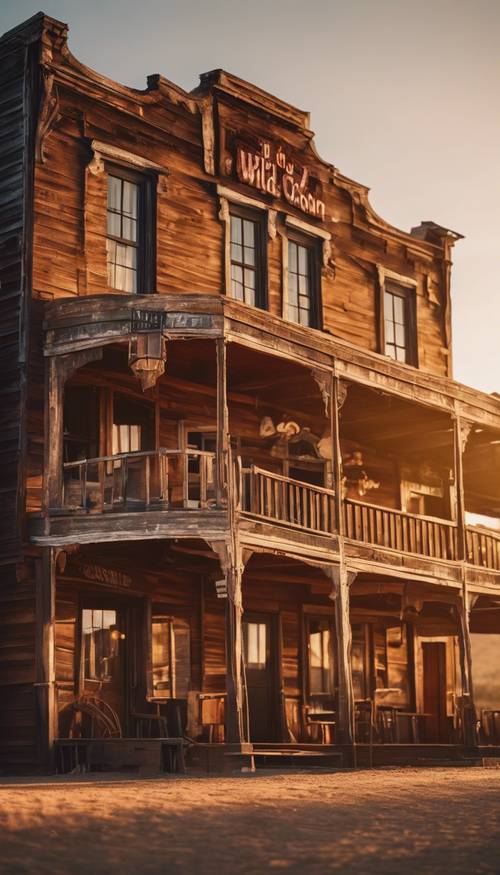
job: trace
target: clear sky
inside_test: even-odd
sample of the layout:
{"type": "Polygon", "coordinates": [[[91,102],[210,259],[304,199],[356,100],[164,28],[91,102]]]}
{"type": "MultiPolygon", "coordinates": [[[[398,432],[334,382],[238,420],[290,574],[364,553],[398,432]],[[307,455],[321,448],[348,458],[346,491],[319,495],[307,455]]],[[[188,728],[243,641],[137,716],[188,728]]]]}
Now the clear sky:
{"type": "MultiPolygon", "coordinates": [[[[146,74],[158,72],[188,90],[198,83],[198,74],[220,66],[309,112],[319,153],[346,175],[371,187],[371,204],[386,220],[407,231],[422,220],[433,220],[466,236],[455,248],[453,280],[454,378],[484,390],[500,392],[500,0],[281,0],[45,0],[43,11],[70,24],[69,46],[79,60],[125,84],[145,88],[146,74]]],[[[0,0],[0,33],[39,11],[37,0],[0,0]]]]}

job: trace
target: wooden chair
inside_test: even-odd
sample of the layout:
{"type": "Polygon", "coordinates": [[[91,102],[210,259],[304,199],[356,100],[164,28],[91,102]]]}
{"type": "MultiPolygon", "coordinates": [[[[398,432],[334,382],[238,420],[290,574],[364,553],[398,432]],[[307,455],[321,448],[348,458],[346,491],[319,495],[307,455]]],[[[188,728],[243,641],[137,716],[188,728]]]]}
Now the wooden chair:
{"type": "Polygon", "coordinates": [[[495,746],[500,745],[500,709],[482,709],[481,714],[481,734],[483,742],[487,745],[495,746]]]}

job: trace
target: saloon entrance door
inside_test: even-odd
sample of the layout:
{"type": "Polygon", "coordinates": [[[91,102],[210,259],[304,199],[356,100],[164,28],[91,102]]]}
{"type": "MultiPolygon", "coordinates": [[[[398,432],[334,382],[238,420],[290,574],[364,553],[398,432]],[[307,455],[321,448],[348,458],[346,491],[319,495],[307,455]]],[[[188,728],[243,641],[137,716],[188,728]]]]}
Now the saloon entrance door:
{"type": "Polygon", "coordinates": [[[278,699],[277,662],[276,644],[277,640],[275,618],[268,615],[245,615],[243,622],[243,636],[246,682],[249,716],[249,733],[251,742],[274,742],[279,740],[280,733],[278,699]]]}

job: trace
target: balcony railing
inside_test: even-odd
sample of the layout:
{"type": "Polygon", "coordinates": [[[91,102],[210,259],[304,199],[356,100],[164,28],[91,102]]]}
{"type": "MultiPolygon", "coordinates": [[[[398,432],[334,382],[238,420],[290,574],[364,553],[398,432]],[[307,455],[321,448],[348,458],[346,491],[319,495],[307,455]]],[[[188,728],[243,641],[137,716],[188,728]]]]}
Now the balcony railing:
{"type": "Polygon", "coordinates": [[[386,508],[347,498],[344,505],[345,510],[346,534],[348,538],[403,552],[418,554],[433,559],[453,560],[457,558],[456,535],[456,523],[450,521],[407,513],[399,510],[386,508]]]}
{"type": "Polygon", "coordinates": [[[466,526],[466,535],[467,559],[472,565],[483,567],[491,570],[500,571],[500,532],[497,532],[477,526],[466,526]]]}
{"type": "Polygon", "coordinates": [[[273,521],[286,526],[324,534],[330,534],[336,531],[335,510],[335,495],[333,490],[295,480],[257,467],[240,468],[240,484],[241,508],[244,512],[273,521]]]}
{"type": "MultiPolygon", "coordinates": [[[[217,492],[215,454],[196,450],[163,449],[119,454],[64,463],[62,507],[65,511],[93,513],[174,508],[208,508],[217,506],[217,492]]],[[[255,466],[243,468],[238,458],[235,467],[241,510],[246,514],[291,528],[328,535],[337,532],[334,490],[299,481],[255,466]]],[[[456,522],[413,514],[352,499],[344,499],[345,534],[349,539],[437,560],[454,560],[458,559],[456,522]]],[[[500,572],[500,532],[469,525],[466,529],[467,561],[476,566],[500,572]]]]}
{"type": "Polygon", "coordinates": [[[135,510],[145,510],[172,507],[184,508],[216,506],[216,477],[215,454],[196,450],[172,450],[163,448],[158,450],[124,453],[64,463],[63,473],[63,494],[62,505],[65,510],[101,513],[106,511],[135,510]]]}

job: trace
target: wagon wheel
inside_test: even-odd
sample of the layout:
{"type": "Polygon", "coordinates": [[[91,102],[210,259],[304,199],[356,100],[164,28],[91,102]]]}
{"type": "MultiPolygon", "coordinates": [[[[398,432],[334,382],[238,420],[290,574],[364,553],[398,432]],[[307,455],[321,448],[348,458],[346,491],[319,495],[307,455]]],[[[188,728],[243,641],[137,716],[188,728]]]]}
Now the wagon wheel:
{"type": "Polygon", "coordinates": [[[63,721],[66,714],[69,718],[66,737],[71,738],[122,738],[122,731],[119,718],[115,711],[106,703],[94,696],[83,696],[67,706],[61,714],[63,721]],[[82,721],[77,720],[78,715],[89,718],[85,725],[82,721]]]}

